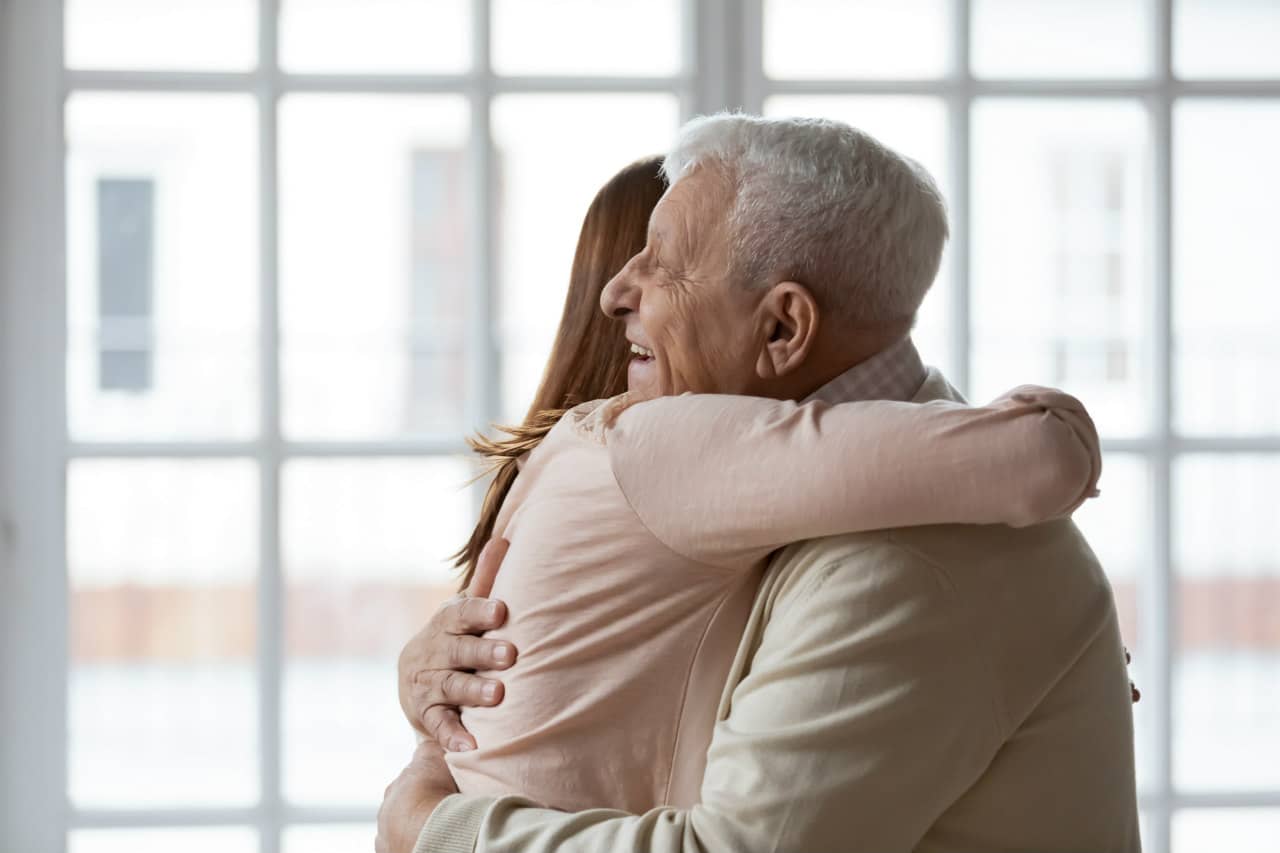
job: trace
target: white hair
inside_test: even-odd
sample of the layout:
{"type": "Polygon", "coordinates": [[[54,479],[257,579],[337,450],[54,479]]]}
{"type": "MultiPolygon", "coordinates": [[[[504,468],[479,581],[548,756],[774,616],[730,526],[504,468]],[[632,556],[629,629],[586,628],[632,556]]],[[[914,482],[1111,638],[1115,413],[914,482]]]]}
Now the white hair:
{"type": "Polygon", "coordinates": [[[918,163],[894,152],[864,132],[838,121],[804,118],[768,119],[729,112],[695,118],[683,126],[662,168],[672,186],[700,165],[722,169],[735,192],[728,218],[731,277],[752,287],[791,279],[807,286],[819,301],[857,326],[876,326],[912,320],[937,273],[948,230],[945,203],[933,179],[918,163]]]}

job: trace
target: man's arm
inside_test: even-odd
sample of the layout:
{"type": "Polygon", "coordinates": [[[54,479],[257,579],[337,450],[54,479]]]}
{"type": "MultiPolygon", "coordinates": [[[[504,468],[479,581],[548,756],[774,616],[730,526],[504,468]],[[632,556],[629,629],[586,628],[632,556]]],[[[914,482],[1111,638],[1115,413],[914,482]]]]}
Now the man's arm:
{"type": "Polygon", "coordinates": [[[729,716],[718,724],[709,753],[700,804],[688,810],[656,809],[638,817],[604,809],[571,814],[538,808],[519,798],[448,797],[433,811],[419,838],[416,851],[483,853],[597,853],[602,850],[662,853],[717,851],[904,851],[912,849],[936,818],[981,775],[1003,738],[1002,708],[992,699],[991,678],[959,617],[944,573],[875,534],[800,546],[772,571],[769,619],[747,675],[734,689],[729,716]]]}

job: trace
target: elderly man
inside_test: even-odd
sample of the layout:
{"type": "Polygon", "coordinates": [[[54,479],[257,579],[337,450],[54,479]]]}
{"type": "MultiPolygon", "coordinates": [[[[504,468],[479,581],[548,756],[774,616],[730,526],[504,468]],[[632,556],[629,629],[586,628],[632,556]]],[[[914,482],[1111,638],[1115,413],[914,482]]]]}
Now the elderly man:
{"type": "MultiPolygon", "coordinates": [[[[696,806],[634,815],[601,809],[569,815],[517,798],[458,795],[435,744],[427,743],[388,791],[379,819],[379,849],[391,851],[578,853],[708,851],[1138,851],[1130,694],[1110,587],[1075,525],[1060,521],[1025,529],[971,526],[921,527],[842,536],[791,545],[771,560],[725,688],[696,806]]],[[[629,369],[631,389],[657,393],[712,392],[826,401],[958,399],[941,374],[924,368],[907,334],[936,272],[947,230],[942,200],[923,170],[852,128],[837,123],[721,115],[687,124],[666,162],[671,188],[653,213],[648,246],[604,289],[602,308],[625,324],[628,338],[646,351],[629,369]]],[[[404,655],[406,674],[422,687],[411,710],[448,744],[466,746],[466,737],[446,706],[484,704],[483,681],[462,671],[509,666],[516,651],[472,635],[503,622],[502,607],[473,598],[444,608],[404,655]]]]}

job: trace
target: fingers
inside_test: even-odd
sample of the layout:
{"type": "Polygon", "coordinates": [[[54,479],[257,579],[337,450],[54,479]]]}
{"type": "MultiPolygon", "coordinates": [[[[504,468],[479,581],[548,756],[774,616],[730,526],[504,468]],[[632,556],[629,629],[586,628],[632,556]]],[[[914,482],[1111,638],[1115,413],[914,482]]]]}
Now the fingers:
{"type": "Polygon", "coordinates": [[[480,707],[496,705],[503,700],[505,693],[503,683],[464,672],[452,671],[433,671],[415,685],[406,712],[415,728],[452,751],[450,745],[460,732],[468,738],[458,719],[457,707],[480,707]],[[442,734],[438,729],[442,726],[446,728],[442,734]]]}
{"type": "Polygon", "coordinates": [[[460,635],[441,639],[444,659],[436,663],[441,667],[449,669],[500,670],[510,668],[516,657],[515,648],[511,643],[499,640],[493,640],[467,635],[460,635]]]}
{"type": "Polygon", "coordinates": [[[506,621],[507,613],[504,602],[483,598],[469,597],[454,600],[445,604],[437,614],[444,631],[451,634],[477,634],[500,627],[506,621]]]}
{"type": "Polygon", "coordinates": [[[443,748],[436,742],[430,738],[419,743],[410,762],[410,766],[417,765],[435,765],[443,760],[443,748]]]}
{"type": "Polygon", "coordinates": [[[439,705],[428,708],[423,718],[423,725],[430,739],[448,752],[463,752],[475,749],[476,743],[474,739],[461,723],[457,709],[439,705]]]}
{"type": "Polygon", "coordinates": [[[430,679],[426,692],[431,704],[459,706],[488,706],[497,704],[503,696],[503,685],[499,682],[469,673],[454,670],[435,673],[430,679]]]}
{"type": "Polygon", "coordinates": [[[477,561],[476,568],[466,594],[473,597],[486,598],[490,596],[495,578],[509,547],[509,541],[501,538],[495,538],[486,543],[477,561]]]}

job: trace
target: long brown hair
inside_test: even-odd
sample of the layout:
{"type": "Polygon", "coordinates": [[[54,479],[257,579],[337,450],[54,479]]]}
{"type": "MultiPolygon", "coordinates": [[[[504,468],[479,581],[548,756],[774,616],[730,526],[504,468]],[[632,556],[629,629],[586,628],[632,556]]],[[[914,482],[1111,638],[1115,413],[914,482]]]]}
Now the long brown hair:
{"type": "Polygon", "coordinates": [[[569,286],[558,331],[539,387],[523,425],[496,427],[507,436],[494,440],[478,434],[467,442],[490,463],[493,478],[487,490],[477,525],[467,543],[454,555],[455,565],[464,570],[459,588],[465,589],[472,578],[480,552],[491,536],[499,511],[517,475],[517,458],[534,449],[567,410],[582,402],[614,396],[625,391],[629,346],[617,323],[604,315],[598,303],[604,286],[645,245],[649,215],[667,187],[660,171],[661,157],[649,157],[629,165],[607,182],[596,195],[584,218],[570,274],[569,286]]]}

